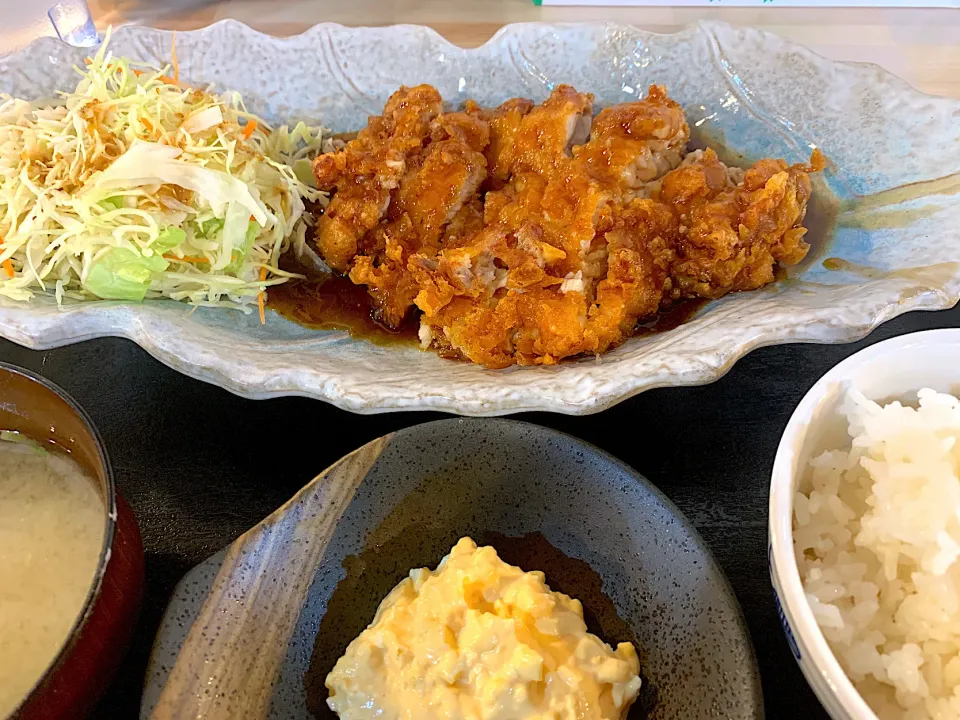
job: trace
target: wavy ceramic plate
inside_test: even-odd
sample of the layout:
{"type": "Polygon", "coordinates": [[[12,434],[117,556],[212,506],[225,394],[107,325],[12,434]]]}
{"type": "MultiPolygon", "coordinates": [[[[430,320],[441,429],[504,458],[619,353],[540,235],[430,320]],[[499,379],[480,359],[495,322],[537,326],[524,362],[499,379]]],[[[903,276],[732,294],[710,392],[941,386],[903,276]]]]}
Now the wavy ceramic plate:
{"type": "MultiPolygon", "coordinates": [[[[549,367],[491,371],[406,347],[380,347],[337,332],[308,331],[271,314],[265,328],[254,317],[223,310],[197,310],[161,300],[137,306],[103,302],[57,308],[53,303],[0,306],[0,334],[27,347],[47,348],[100,336],[126,336],[172,368],[250,398],[308,395],[360,413],[425,408],[484,416],[536,409],[576,414],[596,412],[653,386],[707,383],[720,377],[737,359],[758,346],[790,342],[844,342],[859,339],[881,322],[910,310],[947,308],[960,299],[960,101],[925,96],[877,67],[831,62],[769,33],[706,22],[673,35],[657,35],[618,25],[508,25],[481,49],[465,50],[451,45],[431,30],[410,26],[350,29],[327,23],[290,39],[271,38],[231,20],[176,36],[182,78],[241,90],[251,109],[271,119],[319,121],[337,131],[358,130],[400,84],[431,83],[451,102],[472,98],[487,106],[517,95],[543,99],[555,83],[568,82],[595,95],[599,106],[638,98],[649,83],[663,83],[686,110],[699,140],[719,142],[743,157],[776,156],[803,162],[817,145],[834,163],[817,192],[814,212],[827,215],[832,196],[840,202],[838,226],[829,237],[823,225],[810,235],[815,249],[789,279],[762,291],[727,297],[702,309],[692,321],[670,332],[633,339],[608,354],[549,367]]],[[[76,81],[72,68],[87,52],[45,38],[0,62],[0,90],[31,98],[47,96],[76,81]]],[[[114,35],[113,51],[160,64],[169,56],[170,32],[126,27],[114,35]]]]}
{"type": "Polygon", "coordinates": [[[311,720],[337,720],[327,707],[323,680],[352,639],[371,621],[381,600],[413,567],[434,566],[463,535],[494,546],[505,560],[529,570],[543,570],[551,587],[581,600],[589,628],[609,642],[635,642],[645,683],[631,720],[763,720],[762,692],[752,645],[736,598],[702,538],[677,508],[633,469],[594,447],[557,431],[509,420],[455,419],[417,425],[372,441],[331,466],[282,507],[221,552],[190,571],[176,587],[159,629],[145,680],[140,720],[311,720]]]}

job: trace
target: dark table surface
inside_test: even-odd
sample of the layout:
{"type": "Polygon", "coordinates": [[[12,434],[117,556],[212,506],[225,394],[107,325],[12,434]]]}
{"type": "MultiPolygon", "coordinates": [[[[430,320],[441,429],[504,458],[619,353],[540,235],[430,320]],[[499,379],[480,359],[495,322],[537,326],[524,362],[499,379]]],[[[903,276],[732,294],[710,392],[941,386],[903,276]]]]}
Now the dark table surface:
{"type": "MultiPolygon", "coordinates": [[[[369,416],[354,415],[318,401],[298,398],[252,401],[177,374],[125,339],[101,339],[51,351],[31,351],[0,340],[0,359],[37,371],[62,386],[87,409],[105,439],[119,486],[137,514],[146,553],[146,595],[137,630],[124,666],[95,713],[96,719],[137,718],[144,673],[152,642],[168,599],[180,576],[276,509],[315,475],[344,454],[385,433],[444,416],[438,413],[400,413],[369,416]]],[[[862,342],[841,346],[791,345],[760,349],[741,360],[725,378],[708,386],[652,390],[599,414],[580,418],[529,412],[514,417],[559,429],[599,446],[636,468],[664,491],[697,526],[727,574],[743,608],[752,635],[761,672],[768,718],[813,720],[827,717],[791,657],[778,621],[767,571],[767,511],[769,475],[780,435],[800,398],[825,371],[858,349],[891,336],[938,327],[960,327],[960,309],[932,313],[913,313],[887,323],[862,342]]]]}

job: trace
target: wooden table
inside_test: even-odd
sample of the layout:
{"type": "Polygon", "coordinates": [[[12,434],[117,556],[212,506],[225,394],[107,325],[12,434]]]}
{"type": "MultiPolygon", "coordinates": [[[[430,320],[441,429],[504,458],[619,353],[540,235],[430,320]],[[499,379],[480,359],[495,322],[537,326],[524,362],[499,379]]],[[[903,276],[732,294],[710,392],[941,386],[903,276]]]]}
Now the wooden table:
{"type": "Polygon", "coordinates": [[[225,18],[234,18],[265,32],[277,35],[293,35],[319,22],[335,22],[348,25],[424,24],[432,27],[453,42],[467,47],[482,44],[505,23],[534,21],[553,22],[586,22],[613,21],[631,24],[656,32],[672,32],[699,19],[707,18],[760,27],[800,42],[833,59],[878,63],[926,92],[960,97],[960,11],[946,9],[657,8],[565,7],[537,7],[529,0],[231,0],[201,3],[191,0],[88,0],[98,26],[133,22],[171,29],[196,29],[225,18]]]}
{"type": "MultiPolygon", "coordinates": [[[[440,417],[436,414],[399,413],[360,417],[302,397],[251,402],[175,373],[126,340],[103,339],[45,352],[30,351],[0,340],[0,359],[36,370],[63,386],[86,408],[104,436],[120,486],[137,514],[146,549],[147,593],[140,623],[126,662],[94,717],[105,720],[135,718],[151,642],[172,588],[184,573],[271,512],[318,472],[345,453],[386,432],[440,417]]],[[[744,608],[763,677],[768,718],[816,720],[826,717],[793,661],[780,628],[767,571],[766,504],[770,470],[780,433],[804,392],[830,367],[865,345],[890,336],[928,328],[960,326],[960,307],[938,313],[913,313],[886,324],[864,342],[843,346],[794,345],[760,349],[738,363],[725,378],[707,387],[652,390],[591,418],[526,413],[518,418],[554,427],[599,445],[649,477],[692,519],[716,554],[744,608]]],[[[665,33],[704,16],[760,26],[806,43],[832,58],[878,62],[926,91],[960,97],[960,12],[929,10],[737,10],[536,8],[526,0],[448,0],[376,2],[372,0],[231,0],[210,6],[176,5],[177,0],[91,0],[98,24],[137,22],[175,29],[193,29],[230,16],[267,32],[291,35],[321,20],[353,24],[424,23],[464,46],[481,44],[505,22],[618,20],[665,33]]]]}

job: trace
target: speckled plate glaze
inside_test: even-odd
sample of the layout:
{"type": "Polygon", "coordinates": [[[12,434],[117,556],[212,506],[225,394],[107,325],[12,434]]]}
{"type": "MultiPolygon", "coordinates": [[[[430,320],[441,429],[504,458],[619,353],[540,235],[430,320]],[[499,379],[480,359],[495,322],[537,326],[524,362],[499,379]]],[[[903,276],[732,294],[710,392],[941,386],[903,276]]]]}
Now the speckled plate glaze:
{"type": "Polygon", "coordinates": [[[644,702],[656,701],[649,717],[655,720],[758,720],[763,717],[762,694],[752,646],[737,603],[724,576],[694,528],[669,501],[634,470],[592,446],[555,431],[516,421],[461,419],[425,423],[376,440],[336,462],[283,507],[222,552],[189,572],[177,587],[158,634],[146,680],[141,719],[162,720],[201,717],[207,720],[309,719],[308,694],[313,708],[322,707],[326,694],[317,694],[326,670],[373,617],[378,602],[412,567],[434,566],[462,535],[482,541],[492,533],[513,538],[537,532],[567,557],[585,562],[589,570],[553,574],[546,552],[534,553],[523,563],[527,569],[545,569],[552,587],[580,596],[588,617],[597,615],[604,639],[616,641],[618,625],[636,638],[646,683],[644,702]],[[304,682],[316,641],[316,670],[309,694],[304,682]],[[600,577],[591,590],[585,577],[600,577]],[[604,603],[620,618],[613,623],[604,603]]]}
{"type": "MultiPolygon", "coordinates": [[[[130,338],[170,367],[251,398],[306,394],[361,413],[430,408],[470,415],[495,415],[534,409],[579,414],[598,411],[648,388],[715,381],[740,357],[758,346],[789,342],[843,342],[859,339],[880,323],[909,310],[946,308],[960,297],[960,102],[923,95],[875,66],[835,63],[763,31],[705,22],[673,35],[650,34],[626,26],[525,24],[506,27],[483,47],[464,51],[428,29],[411,26],[351,29],[326,23],[290,39],[271,38],[230,20],[206,28],[176,36],[182,78],[240,90],[251,109],[275,121],[316,120],[338,131],[359,129],[401,83],[432,82],[453,104],[471,97],[488,106],[517,95],[542,99],[555,83],[568,82],[595,94],[598,107],[637,98],[650,83],[663,83],[685,108],[697,140],[722,144],[742,157],[776,156],[803,162],[818,145],[834,163],[814,197],[824,206],[832,195],[842,204],[838,227],[828,239],[823,227],[810,235],[816,248],[789,279],[763,291],[728,297],[703,309],[692,321],[668,333],[633,339],[598,360],[590,358],[545,368],[517,368],[494,372],[406,347],[383,348],[336,332],[308,331],[271,314],[265,328],[254,317],[221,310],[193,311],[171,302],[151,302],[138,306],[102,302],[58,308],[50,302],[28,306],[0,305],[0,334],[29,347],[47,348],[109,334],[130,338]],[[826,257],[842,259],[831,271],[822,265],[826,257]]],[[[76,81],[72,68],[87,52],[45,38],[0,62],[0,90],[32,98],[47,96],[76,81]]],[[[170,33],[144,28],[124,28],[114,35],[114,51],[161,64],[169,56],[170,33]]]]}

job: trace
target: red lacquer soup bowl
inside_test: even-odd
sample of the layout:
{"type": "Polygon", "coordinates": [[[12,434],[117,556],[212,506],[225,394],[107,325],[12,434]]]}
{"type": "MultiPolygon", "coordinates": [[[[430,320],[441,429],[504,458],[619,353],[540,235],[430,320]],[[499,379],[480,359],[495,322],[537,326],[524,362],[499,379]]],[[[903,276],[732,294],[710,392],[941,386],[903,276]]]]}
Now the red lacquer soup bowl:
{"type": "Polygon", "coordinates": [[[13,712],[12,720],[75,720],[89,714],[118,667],[130,639],[143,594],[144,566],[141,538],[131,509],[117,490],[105,446],[91,420],[79,405],[56,385],[26,370],[0,363],[0,430],[14,431],[46,446],[52,445],[75,460],[95,483],[104,503],[104,537],[96,569],[82,607],[56,656],[13,712]]]}

